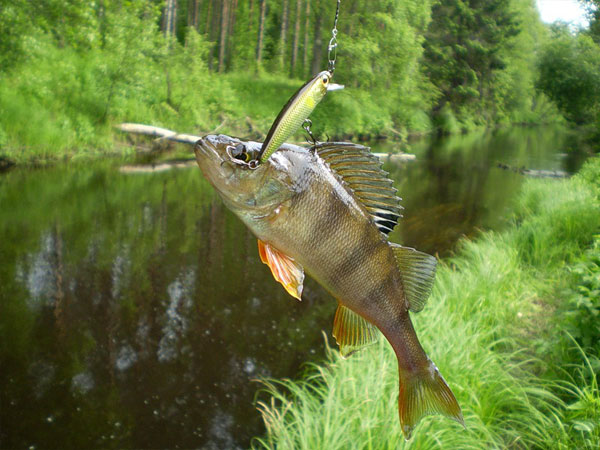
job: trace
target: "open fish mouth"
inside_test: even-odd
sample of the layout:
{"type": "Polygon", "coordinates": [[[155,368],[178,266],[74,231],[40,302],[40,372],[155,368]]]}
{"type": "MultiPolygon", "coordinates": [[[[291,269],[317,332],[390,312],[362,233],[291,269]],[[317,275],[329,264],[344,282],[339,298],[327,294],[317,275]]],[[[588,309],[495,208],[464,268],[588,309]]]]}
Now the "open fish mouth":
{"type": "Polygon", "coordinates": [[[197,157],[200,158],[207,158],[217,162],[223,162],[223,157],[217,149],[218,140],[216,138],[219,136],[211,135],[207,135],[198,140],[195,145],[194,149],[197,157]]]}

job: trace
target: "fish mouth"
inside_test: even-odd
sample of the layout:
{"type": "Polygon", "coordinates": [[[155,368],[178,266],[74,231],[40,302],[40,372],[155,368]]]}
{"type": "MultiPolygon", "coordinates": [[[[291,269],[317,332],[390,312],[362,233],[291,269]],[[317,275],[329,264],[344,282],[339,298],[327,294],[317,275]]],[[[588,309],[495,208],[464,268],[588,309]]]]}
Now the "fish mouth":
{"type": "Polygon", "coordinates": [[[204,159],[207,158],[220,163],[223,159],[217,150],[217,145],[216,138],[219,136],[211,135],[206,135],[197,141],[194,149],[196,156],[199,160],[200,158],[204,159]]]}

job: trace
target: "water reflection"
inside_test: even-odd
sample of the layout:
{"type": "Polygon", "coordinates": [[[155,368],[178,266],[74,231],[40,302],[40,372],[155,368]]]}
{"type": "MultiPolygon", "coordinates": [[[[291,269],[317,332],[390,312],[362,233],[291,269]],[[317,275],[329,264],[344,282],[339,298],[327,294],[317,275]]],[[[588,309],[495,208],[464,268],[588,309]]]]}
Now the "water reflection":
{"type": "MultiPolygon", "coordinates": [[[[329,334],[335,303],[309,279],[301,304],[288,296],[258,259],[255,238],[226,210],[196,169],[144,175],[120,175],[112,165],[98,165],[11,172],[0,179],[0,421],[1,447],[70,448],[247,448],[252,436],[262,433],[261,419],[252,405],[259,385],[252,381],[261,376],[296,376],[302,363],[323,357],[322,329],[329,334]]],[[[494,168],[497,162],[542,169],[559,169],[564,164],[554,156],[562,149],[564,135],[520,130],[416,146],[417,163],[387,166],[404,198],[405,218],[391,239],[431,252],[448,252],[460,236],[473,234],[478,228],[498,228],[508,214],[509,200],[520,187],[522,176],[494,168]]]]}

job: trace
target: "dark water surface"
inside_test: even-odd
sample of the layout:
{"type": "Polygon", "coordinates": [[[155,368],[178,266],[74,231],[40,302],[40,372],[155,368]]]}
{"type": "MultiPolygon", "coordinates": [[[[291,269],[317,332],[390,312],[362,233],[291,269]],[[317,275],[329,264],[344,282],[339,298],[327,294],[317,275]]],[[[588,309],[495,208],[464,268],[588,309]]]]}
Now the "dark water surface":
{"type": "MultiPolygon", "coordinates": [[[[268,268],[259,261],[256,240],[222,204],[197,168],[147,174],[121,174],[114,161],[35,170],[15,170],[0,176],[0,446],[4,448],[194,448],[219,449],[248,448],[251,438],[265,431],[254,403],[260,386],[257,377],[297,377],[303,363],[324,358],[323,329],[329,337],[336,303],[310,279],[306,285],[302,302],[295,301],[272,278],[268,268]]],[[[414,144],[417,162],[386,165],[404,199],[405,217],[392,235],[392,240],[432,253],[447,254],[461,236],[473,236],[481,229],[500,228],[510,214],[509,205],[525,179],[521,175],[495,167],[500,162],[517,167],[574,171],[579,163],[571,155],[559,155],[572,145],[564,132],[539,129],[507,131],[414,144]]],[[[385,146],[374,146],[374,150],[385,151],[385,146]]]]}

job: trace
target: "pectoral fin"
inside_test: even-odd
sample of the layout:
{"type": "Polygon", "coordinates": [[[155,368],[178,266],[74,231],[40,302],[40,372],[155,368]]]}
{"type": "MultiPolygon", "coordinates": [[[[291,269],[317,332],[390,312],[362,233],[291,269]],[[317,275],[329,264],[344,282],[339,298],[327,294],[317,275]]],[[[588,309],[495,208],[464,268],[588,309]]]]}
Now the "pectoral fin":
{"type": "Polygon", "coordinates": [[[300,301],[303,288],[304,273],[303,268],[292,258],[282,253],[271,245],[258,239],[258,248],[260,257],[262,262],[268,265],[276,281],[280,282],[284,287],[288,293],[300,301]]]}
{"type": "Polygon", "coordinates": [[[338,302],[338,307],[335,315],[333,329],[333,335],[340,348],[340,352],[343,357],[347,357],[358,350],[362,347],[373,343],[377,340],[379,333],[376,327],[368,322],[360,316],[338,302]]]}
{"type": "Polygon", "coordinates": [[[436,258],[428,254],[420,252],[412,248],[404,247],[397,244],[391,244],[398,266],[400,270],[404,286],[404,290],[411,312],[418,312],[422,310],[431,292],[434,281],[437,262],[436,258]]]}

